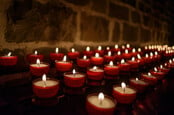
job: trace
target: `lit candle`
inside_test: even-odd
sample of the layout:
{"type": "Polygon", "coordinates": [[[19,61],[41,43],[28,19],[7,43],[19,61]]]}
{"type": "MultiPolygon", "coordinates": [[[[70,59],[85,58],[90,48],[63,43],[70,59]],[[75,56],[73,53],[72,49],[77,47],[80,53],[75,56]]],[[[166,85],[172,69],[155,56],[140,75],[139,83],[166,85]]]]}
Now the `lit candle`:
{"type": "Polygon", "coordinates": [[[62,61],[55,61],[55,63],[57,71],[63,72],[70,71],[72,69],[72,65],[73,66],[71,61],[67,61],[67,56],[66,55],[64,56],[62,61]]]}
{"type": "Polygon", "coordinates": [[[139,68],[139,62],[135,60],[135,56],[134,58],[133,56],[131,60],[128,60],[129,65],[130,63],[130,68],[131,72],[137,72],[139,68]]]}
{"type": "Polygon", "coordinates": [[[154,76],[149,72],[146,74],[141,74],[141,78],[143,79],[151,85],[155,85],[157,82],[157,78],[154,76]]]}
{"type": "Polygon", "coordinates": [[[139,93],[140,93],[144,92],[147,88],[149,84],[146,82],[142,80],[140,80],[137,78],[134,79],[133,77],[131,80],[130,78],[130,86],[134,87],[139,93]]]}
{"type": "Polygon", "coordinates": [[[59,81],[55,79],[51,78],[46,78],[46,77],[45,73],[42,77],[43,78],[39,78],[33,81],[32,83],[33,91],[36,96],[40,98],[50,98],[56,96],[57,93],[59,89],[59,81]]]}
{"type": "Polygon", "coordinates": [[[98,46],[97,50],[95,50],[95,53],[99,53],[100,56],[103,56],[104,54],[104,50],[102,50],[102,46],[98,46]]]}
{"type": "Polygon", "coordinates": [[[50,54],[50,58],[54,63],[55,61],[56,60],[62,60],[64,55],[64,54],[59,52],[59,48],[57,48],[56,47],[55,52],[51,52],[50,54]]]}
{"type": "Polygon", "coordinates": [[[107,63],[114,60],[114,55],[113,57],[111,51],[108,51],[108,54],[104,56],[104,61],[107,63]]]}
{"type": "Polygon", "coordinates": [[[137,53],[135,48],[133,48],[132,51],[131,55],[132,57],[136,57],[138,53],[137,53]]]}
{"type": "Polygon", "coordinates": [[[50,67],[48,63],[42,63],[41,64],[40,59],[37,59],[35,64],[30,64],[30,71],[32,75],[37,76],[42,76],[43,74],[47,74],[49,71],[49,67],[50,67]]]}
{"type": "Polygon", "coordinates": [[[159,70],[159,71],[163,72],[167,74],[167,73],[171,70],[165,67],[162,66],[164,65],[160,65],[159,70]]]}
{"type": "Polygon", "coordinates": [[[86,48],[86,51],[90,51],[90,47],[88,45],[86,48]]]}
{"type": "Polygon", "coordinates": [[[36,49],[34,52],[34,55],[37,55],[38,53],[36,49]]]}
{"type": "Polygon", "coordinates": [[[132,58],[131,57],[131,55],[132,54],[128,53],[128,48],[127,50],[126,48],[125,53],[123,53],[123,58],[128,59],[132,58]]]}
{"type": "Polygon", "coordinates": [[[17,64],[18,58],[17,56],[12,56],[11,54],[13,53],[9,52],[8,54],[4,56],[0,56],[0,65],[5,66],[13,66],[17,64]]]}
{"type": "Polygon", "coordinates": [[[115,65],[114,65],[113,61],[110,61],[108,65],[105,65],[104,70],[105,74],[105,78],[108,79],[117,79],[118,77],[119,71],[119,67],[115,65]]]}
{"type": "Polygon", "coordinates": [[[102,57],[100,57],[99,53],[95,53],[95,56],[92,56],[90,60],[91,60],[91,64],[96,65],[102,65],[104,61],[104,58],[102,57]]]}
{"type": "Polygon", "coordinates": [[[114,55],[114,60],[117,61],[121,61],[122,57],[123,58],[121,54],[121,51],[118,51],[117,54],[114,55]]]}
{"type": "Polygon", "coordinates": [[[90,48],[91,47],[87,46],[85,51],[83,51],[83,54],[89,57],[93,56],[94,52],[90,50],[90,48]]]}
{"type": "Polygon", "coordinates": [[[128,104],[133,103],[133,102],[136,98],[136,90],[132,89],[134,88],[126,87],[126,85],[123,81],[121,84],[121,86],[113,86],[113,95],[119,103],[126,104],[128,104]]]}
{"type": "Polygon", "coordinates": [[[78,58],[77,61],[77,65],[82,68],[86,68],[90,66],[90,58],[89,60],[85,54],[83,57],[84,58],[78,58]]]}
{"type": "Polygon", "coordinates": [[[88,79],[95,80],[102,80],[104,76],[104,70],[96,66],[92,66],[94,67],[88,69],[87,71],[87,75],[88,79]]]}
{"type": "Polygon", "coordinates": [[[68,72],[64,74],[64,82],[66,86],[74,88],[77,87],[82,87],[85,83],[85,76],[86,78],[85,74],[80,73],[75,71],[75,70],[74,68],[72,72],[68,72]]]}
{"type": "Polygon", "coordinates": [[[39,52],[36,50],[35,49],[34,54],[29,54],[27,57],[27,58],[30,64],[31,63],[35,63],[37,59],[40,59],[40,61],[43,61],[44,57],[43,55],[37,53],[39,52]]]}
{"type": "Polygon", "coordinates": [[[77,59],[79,57],[80,53],[73,48],[71,48],[71,52],[67,52],[69,53],[67,54],[70,59],[73,60],[77,59]]]}
{"type": "Polygon", "coordinates": [[[120,69],[120,71],[129,72],[130,68],[130,64],[126,63],[124,59],[122,59],[120,64],[118,65],[120,69]]]}
{"type": "Polygon", "coordinates": [[[88,114],[89,115],[113,115],[114,113],[115,108],[116,104],[116,103],[110,96],[104,95],[101,91],[98,95],[96,94],[89,94],[87,97],[86,107],[88,114]]]}
{"type": "Polygon", "coordinates": [[[164,78],[165,74],[164,72],[158,71],[158,70],[155,66],[153,71],[151,71],[151,73],[152,75],[156,77],[158,77],[156,78],[160,80],[164,78]]]}
{"type": "Polygon", "coordinates": [[[98,50],[102,50],[102,47],[100,46],[98,46],[98,50]]]}

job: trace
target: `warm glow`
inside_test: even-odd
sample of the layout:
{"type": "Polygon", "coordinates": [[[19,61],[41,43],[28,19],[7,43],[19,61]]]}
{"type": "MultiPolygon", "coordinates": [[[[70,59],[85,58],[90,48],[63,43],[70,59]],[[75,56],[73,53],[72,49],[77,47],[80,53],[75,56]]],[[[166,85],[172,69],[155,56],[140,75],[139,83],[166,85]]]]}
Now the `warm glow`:
{"type": "Polygon", "coordinates": [[[125,47],[126,46],[122,45],[122,49],[125,49],[125,47]]]}
{"type": "Polygon", "coordinates": [[[35,50],[34,53],[36,55],[39,53],[35,50]]]}
{"type": "Polygon", "coordinates": [[[76,72],[74,68],[72,72],[74,75],[76,72]]]}
{"type": "Polygon", "coordinates": [[[86,48],[86,51],[90,51],[90,47],[88,45],[86,48]]]}
{"type": "Polygon", "coordinates": [[[130,60],[135,61],[135,57],[131,57],[133,58],[130,60]]]}
{"type": "Polygon", "coordinates": [[[145,45],[145,49],[148,49],[147,45],[146,47],[145,45]]]}
{"type": "Polygon", "coordinates": [[[67,60],[67,56],[66,55],[63,57],[63,61],[66,61],[67,60]]]}
{"type": "Polygon", "coordinates": [[[140,79],[137,78],[134,80],[138,81],[140,79]]]}
{"type": "Polygon", "coordinates": [[[40,65],[40,59],[37,59],[36,62],[36,64],[40,65]]]}
{"type": "Polygon", "coordinates": [[[126,85],[123,81],[121,84],[121,86],[122,88],[125,93],[125,91],[126,85]]]}
{"type": "Polygon", "coordinates": [[[151,74],[152,73],[148,72],[148,76],[151,76],[151,74]]]}
{"type": "Polygon", "coordinates": [[[159,52],[155,51],[155,55],[158,55],[158,53],[159,52]]]}
{"type": "Polygon", "coordinates": [[[86,54],[85,56],[84,54],[83,59],[86,60],[87,58],[86,54]]]}
{"type": "Polygon", "coordinates": [[[169,63],[172,63],[172,60],[170,58],[169,63]]]}
{"type": "Polygon", "coordinates": [[[118,48],[118,44],[115,44],[114,48],[115,47],[116,50],[118,48]]]}
{"type": "Polygon", "coordinates": [[[141,58],[140,54],[137,54],[138,59],[142,59],[141,58]]]}
{"type": "Polygon", "coordinates": [[[111,51],[109,51],[108,54],[108,56],[111,56],[111,51]]]}
{"type": "Polygon", "coordinates": [[[99,53],[95,53],[95,57],[99,57],[99,53]]]}
{"type": "Polygon", "coordinates": [[[141,52],[141,48],[138,48],[138,52],[141,52]]]}
{"type": "Polygon", "coordinates": [[[154,67],[154,71],[157,72],[158,71],[156,67],[154,67]]]}
{"type": "Polygon", "coordinates": [[[166,66],[167,66],[167,63],[163,64],[166,66]]]}
{"type": "Polygon", "coordinates": [[[163,67],[163,65],[160,65],[161,70],[163,67]]]}
{"type": "Polygon", "coordinates": [[[46,82],[46,74],[43,74],[42,79],[42,81],[46,82]]]}
{"type": "Polygon", "coordinates": [[[98,50],[102,50],[102,46],[98,46],[98,50]]]}
{"type": "Polygon", "coordinates": [[[150,56],[147,54],[145,54],[145,57],[148,58],[150,56]]]}
{"type": "Polygon", "coordinates": [[[55,51],[55,53],[58,53],[59,52],[59,48],[56,48],[55,51]]]}
{"type": "Polygon", "coordinates": [[[12,53],[10,51],[7,56],[11,56],[12,53]]]}
{"type": "Polygon", "coordinates": [[[153,53],[151,51],[150,54],[151,58],[153,55],[153,53]]]}
{"type": "Polygon", "coordinates": [[[125,62],[125,60],[123,58],[121,61],[121,64],[124,64],[125,62]]]}
{"type": "Polygon", "coordinates": [[[106,50],[110,50],[110,49],[109,45],[107,48],[106,46],[106,50]]]}
{"type": "Polygon", "coordinates": [[[75,52],[75,49],[73,48],[70,50],[73,52],[75,52]]]}
{"type": "Polygon", "coordinates": [[[110,60],[109,65],[112,66],[114,65],[112,60],[111,62],[110,60]]]}
{"type": "Polygon", "coordinates": [[[97,68],[97,66],[94,66],[93,69],[96,70],[97,68]]]}
{"type": "Polygon", "coordinates": [[[130,48],[130,44],[126,44],[126,47],[129,48],[130,48]]]}
{"type": "Polygon", "coordinates": [[[125,53],[128,54],[128,50],[126,48],[125,53]]]}
{"type": "Polygon", "coordinates": [[[136,51],[135,47],[134,49],[133,47],[132,52],[135,53],[136,51]]]}
{"type": "Polygon", "coordinates": [[[121,52],[119,51],[118,50],[117,55],[121,55],[121,52]]]}
{"type": "Polygon", "coordinates": [[[100,102],[101,105],[102,103],[102,102],[104,99],[104,95],[101,91],[98,95],[98,98],[100,102]]]}

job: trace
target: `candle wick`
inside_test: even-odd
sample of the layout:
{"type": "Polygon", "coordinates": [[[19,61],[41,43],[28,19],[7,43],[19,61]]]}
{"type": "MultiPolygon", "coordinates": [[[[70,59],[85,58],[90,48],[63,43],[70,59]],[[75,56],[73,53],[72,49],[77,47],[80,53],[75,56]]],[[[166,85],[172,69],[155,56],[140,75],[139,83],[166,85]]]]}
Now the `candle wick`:
{"type": "Polygon", "coordinates": [[[101,106],[103,101],[101,100],[100,100],[99,103],[101,106]]]}
{"type": "Polygon", "coordinates": [[[125,88],[123,88],[123,92],[125,93],[125,88]]]}
{"type": "Polygon", "coordinates": [[[39,68],[40,66],[39,62],[38,64],[37,64],[39,68]]]}
{"type": "Polygon", "coordinates": [[[45,88],[47,86],[45,81],[43,81],[44,85],[45,88]]]}

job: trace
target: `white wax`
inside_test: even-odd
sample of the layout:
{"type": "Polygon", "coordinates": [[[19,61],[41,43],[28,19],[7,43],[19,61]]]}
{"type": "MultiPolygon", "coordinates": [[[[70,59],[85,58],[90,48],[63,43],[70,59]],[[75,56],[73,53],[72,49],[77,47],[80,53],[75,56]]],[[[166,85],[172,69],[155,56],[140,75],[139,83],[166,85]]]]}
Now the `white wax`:
{"type": "MultiPolygon", "coordinates": [[[[49,80],[49,79],[45,81],[46,85],[46,87],[50,87],[53,86],[58,85],[58,82],[54,80],[49,80]]],[[[34,86],[45,87],[44,81],[40,80],[41,81],[37,81],[32,84],[36,85],[34,86]]]]}
{"type": "Polygon", "coordinates": [[[56,61],[56,63],[71,63],[68,61],[56,61]]]}
{"type": "Polygon", "coordinates": [[[89,71],[96,72],[103,72],[105,70],[98,68],[96,69],[90,68],[89,71]]]}
{"type": "Polygon", "coordinates": [[[118,66],[114,65],[107,65],[107,67],[118,68],[118,66]]]}
{"type": "Polygon", "coordinates": [[[0,56],[3,57],[16,57],[14,56],[0,56]]]}
{"type": "Polygon", "coordinates": [[[147,85],[146,84],[148,83],[142,80],[131,79],[131,81],[137,84],[147,85]]]}
{"type": "Polygon", "coordinates": [[[151,75],[143,74],[143,76],[151,78],[157,78],[155,76],[151,75]]]}
{"type": "Polygon", "coordinates": [[[98,95],[90,95],[92,96],[88,96],[87,101],[92,104],[100,108],[106,108],[104,109],[110,108],[114,108],[115,106],[115,105],[114,101],[107,97],[104,98],[104,100],[102,100],[102,104],[101,105],[99,98],[98,100],[98,95]]]}
{"type": "Polygon", "coordinates": [[[125,91],[121,88],[123,87],[114,87],[114,90],[121,93],[128,94],[133,94],[137,92],[133,89],[128,87],[127,88],[126,86],[125,91]]]}
{"type": "Polygon", "coordinates": [[[49,64],[45,64],[41,63],[42,64],[30,64],[30,66],[35,67],[47,67],[48,65],[49,64]]]}
{"type": "Polygon", "coordinates": [[[76,73],[74,74],[65,74],[66,77],[77,78],[85,77],[84,74],[76,73]]]}

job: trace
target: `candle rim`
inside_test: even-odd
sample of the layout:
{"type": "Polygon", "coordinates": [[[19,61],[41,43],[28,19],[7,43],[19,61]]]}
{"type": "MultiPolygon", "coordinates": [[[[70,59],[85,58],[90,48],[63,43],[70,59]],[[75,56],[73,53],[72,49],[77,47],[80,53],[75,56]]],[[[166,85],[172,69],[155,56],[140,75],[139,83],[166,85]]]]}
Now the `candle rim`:
{"type": "MultiPolygon", "coordinates": [[[[43,87],[45,86],[41,87],[43,86],[36,86],[39,87],[46,88],[55,86],[56,85],[59,85],[60,83],[60,81],[54,78],[50,77],[46,77],[46,81],[47,81],[51,80],[56,82],[57,83],[54,85],[52,86],[43,87]]],[[[36,85],[34,84],[39,81],[43,81],[41,76],[40,78],[38,78],[32,81],[32,85],[36,85]]]]}

